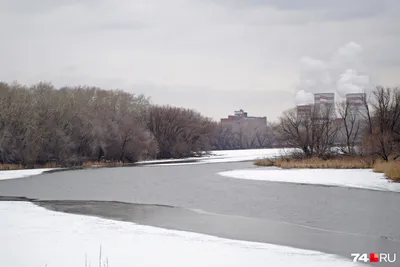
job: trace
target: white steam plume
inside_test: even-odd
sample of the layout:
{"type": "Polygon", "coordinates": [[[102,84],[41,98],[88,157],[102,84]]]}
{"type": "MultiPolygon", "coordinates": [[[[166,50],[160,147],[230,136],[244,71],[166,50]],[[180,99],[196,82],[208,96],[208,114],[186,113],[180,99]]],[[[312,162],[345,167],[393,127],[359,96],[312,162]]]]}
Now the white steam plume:
{"type": "Polygon", "coordinates": [[[338,82],[337,83],[337,92],[338,92],[340,96],[344,97],[346,94],[351,93],[363,93],[370,83],[369,76],[365,75],[360,75],[354,70],[350,69],[342,73],[338,82]]]}
{"type": "Polygon", "coordinates": [[[362,62],[361,57],[363,49],[360,45],[354,42],[351,42],[341,47],[331,56],[330,60],[325,61],[308,57],[302,57],[300,61],[301,70],[300,71],[300,80],[297,85],[296,104],[299,105],[310,104],[311,94],[325,92],[336,93],[338,96],[343,97],[348,93],[359,93],[364,92],[366,87],[370,84],[370,80],[368,76],[359,74],[360,72],[365,74],[366,70],[362,62]]]}
{"type": "Polygon", "coordinates": [[[314,99],[314,97],[312,93],[304,91],[305,90],[301,90],[296,93],[296,104],[297,106],[304,105],[308,105],[313,103],[314,99]]]}
{"type": "Polygon", "coordinates": [[[338,57],[345,61],[349,59],[352,60],[356,59],[362,53],[363,49],[360,45],[354,42],[351,42],[339,48],[336,55],[338,57]]]}

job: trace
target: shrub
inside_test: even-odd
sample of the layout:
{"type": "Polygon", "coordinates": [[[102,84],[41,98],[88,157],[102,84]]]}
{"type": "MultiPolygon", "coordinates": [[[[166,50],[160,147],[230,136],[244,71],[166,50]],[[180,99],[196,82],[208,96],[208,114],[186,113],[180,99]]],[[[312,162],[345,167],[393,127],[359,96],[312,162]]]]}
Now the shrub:
{"type": "Polygon", "coordinates": [[[385,171],[385,175],[389,178],[396,182],[400,182],[400,163],[398,162],[392,162],[389,166],[389,168],[385,171]]]}
{"type": "Polygon", "coordinates": [[[390,162],[382,161],[378,161],[374,164],[373,169],[373,171],[379,173],[384,173],[389,163],[390,162]]]}
{"type": "Polygon", "coordinates": [[[263,166],[265,167],[274,166],[275,162],[269,159],[259,159],[261,160],[257,160],[254,164],[258,166],[263,166]]]}
{"type": "Polygon", "coordinates": [[[391,179],[396,182],[400,182],[400,162],[398,161],[390,161],[386,162],[382,161],[383,162],[377,162],[374,166],[373,170],[374,172],[383,173],[390,179],[391,179]]]}

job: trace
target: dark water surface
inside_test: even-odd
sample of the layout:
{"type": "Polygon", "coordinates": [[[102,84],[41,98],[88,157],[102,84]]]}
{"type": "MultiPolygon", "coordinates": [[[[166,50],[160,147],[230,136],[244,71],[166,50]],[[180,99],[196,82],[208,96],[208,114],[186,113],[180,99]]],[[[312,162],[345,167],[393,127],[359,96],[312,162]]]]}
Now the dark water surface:
{"type": "Polygon", "coordinates": [[[400,193],[334,187],[233,179],[217,175],[218,172],[236,169],[255,168],[250,162],[245,163],[224,163],[172,166],[150,166],[70,171],[45,174],[29,178],[0,181],[0,196],[26,197],[36,199],[35,203],[48,209],[65,212],[91,215],[172,229],[197,232],[235,239],[272,243],[326,252],[349,257],[352,252],[366,253],[375,252],[397,253],[400,257],[400,193]]]}

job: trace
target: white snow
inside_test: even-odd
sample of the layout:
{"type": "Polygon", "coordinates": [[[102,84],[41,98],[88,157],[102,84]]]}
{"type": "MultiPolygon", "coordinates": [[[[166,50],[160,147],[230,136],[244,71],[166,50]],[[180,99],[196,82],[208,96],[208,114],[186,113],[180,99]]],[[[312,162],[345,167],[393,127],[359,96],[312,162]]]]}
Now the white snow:
{"type": "MultiPolygon", "coordinates": [[[[288,149],[245,149],[241,150],[220,150],[210,151],[210,155],[203,157],[195,157],[180,159],[152,160],[138,162],[143,164],[143,163],[147,164],[158,163],[153,166],[166,166],[181,165],[204,164],[208,163],[231,162],[236,162],[260,159],[263,158],[270,158],[278,156],[285,155],[291,151],[288,149]],[[184,162],[188,160],[196,160],[196,162],[184,162]]],[[[0,171],[0,180],[22,178],[40,174],[51,169],[42,168],[40,169],[12,170],[8,171],[0,171]]]]}
{"type": "Polygon", "coordinates": [[[14,170],[0,171],[0,180],[14,179],[27,177],[40,174],[46,171],[52,170],[54,169],[48,168],[41,168],[39,169],[30,169],[18,170],[14,170]]]}
{"type": "Polygon", "coordinates": [[[293,150],[290,149],[244,149],[240,150],[219,150],[211,151],[212,156],[204,160],[212,160],[220,162],[241,161],[249,160],[253,160],[265,158],[269,158],[286,155],[293,150]]]}
{"type": "Polygon", "coordinates": [[[352,262],[348,259],[318,252],[268,244],[230,240],[204,235],[137,225],[132,223],[108,220],[95,217],[67,214],[50,211],[27,202],[0,202],[0,260],[2,266],[13,267],[42,266],[53,267],[85,267],[86,257],[88,266],[99,266],[100,250],[101,246],[102,263],[108,262],[108,267],[141,267],[145,266],[158,267],[206,267],[281,266],[316,266],[320,267],[337,266],[363,266],[352,262]]]}
{"type": "Polygon", "coordinates": [[[188,162],[186,163],[178,161],[182,161],[182,159],[174,160],[175,159],[170,160],[150,161],[144,161],[147,163],[159,163],[164,162],[161,164],[157,164],[157,166],[163,165],[167,166],[180,165],[185,165],[202,164],[211,163],[234,162],[248,161],[266,158],[271,158],[275,157],[284,156],[288,154],[294,150],[290,149],[241,149],[239,150],[218,150],[210,151],[210,155],[202,157],[192,158],[186,158],[192,160],[197,160],[197,162],[188,162]],[[165,163],[170,162],[172,163],[165,163]]]}
{"type": "Polygon", "coordinates": [[[367,169],[283,169],[272,167],[262,167],[263,168],[227,171],[218,173],[221,175],[233,178],[253,180],[257,180],[279,182],[325,185],[346,187],[361,188],[375,190],[400,192],[400,183],[395,183],[385,178],[383,174],[379,173],[375,173],[371,170],[367,169]]]}

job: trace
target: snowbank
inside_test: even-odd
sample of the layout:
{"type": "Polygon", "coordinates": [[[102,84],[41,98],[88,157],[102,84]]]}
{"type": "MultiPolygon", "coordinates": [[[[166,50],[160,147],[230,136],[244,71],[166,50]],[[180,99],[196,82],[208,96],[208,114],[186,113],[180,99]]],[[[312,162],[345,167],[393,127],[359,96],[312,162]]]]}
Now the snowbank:
{"type": "Polygon", "coordinates": [[[276,157],[288,154],[293,150],[290,149],[244,149],[240,150],[231,150],[211,151],[212,155],[208,158],[203,161],[227,162],[242,161],[253,160],[265,158],[269,158],[276,157]]]}
{"type": "Polygon", "coordinates": [[[190,233],[137,225],[132,223],[108,220],[94,217],[66,214],[47,210],[30,203],[20,202],[0,202],[0,257],[2,266],[18,267],[35,266],[61,267],[80,266],[85,267],[86,257],[88,266],[99,266],[100,246],[103,264],[107,262],[109,267],[140,267],[144,266],[161,267],[214,266],[223,267],[264,266],[313,266],[324,267],[333,266],[362,266],[343,258],[323,253],[268,244],[237,241],[190,233]]]}
{"type": "MultiPolygon", "coordinates": [[[[291,150],[289,149],[246,149],[242,150],[231,150],[211,151],[209,156],[201,157],[196,157],[180,159],[152,160],[142,161],[137,164],[153,164],[156,166],[164,165],[165,166],[181,165],[202,164],[211,163],[234,162],[246,161],[275,157],[288,154],[291,150]]],[[[0,171],[0,180],[22,178],[31,176],[41,174],[46,171],[53,170],[49,168],[42,168],[40,169],[14,170],[6,171],[0,171]]]]}
{"type": "MultiPolygon", "coordinates": [[[[177,165],[187,165],[200,164],[213,163],[234,162],[249,161],[266,158],[270,158],[282,156],[289,154],[293,149],[242,149],[240,150],[218,150],[210,151],[211,154],[207,156],[198,158],[187,158],[190,160],[196,160],[196,162],[179,162],[180,160],[167,160],[172,163],[160,164],[156,165],[166,165],[170,166],[177,165]]],[[[160,163],[164,161],[146,161],[146,162],[155,163],[157,162],[160,163]]]]}
{"type": "Polygon", "coordinates": [[[43,168],[39,169],[34,169],[18,170],[14,170],[0,171],[0,180],[14,179],[27,177],[35,175],[38,175],[46,171],[52,170],[54,169],[48,168],[43,168]]]}
{"type": "Polygon", "coordinates": [[[400,192],[400,183],[394,183],[385,178],[383,174],[371,172],[373,170],[363,169],[293,169],[282,169],[273,167],[269,168],[264,167],[259,169],[251,169],[228,171],[219,173],[220,175],[233,178],[255,180],[295,183],[308,184],[314,184],[336,186],[359,188],[384,191],[391,191],[400,192]]]}

